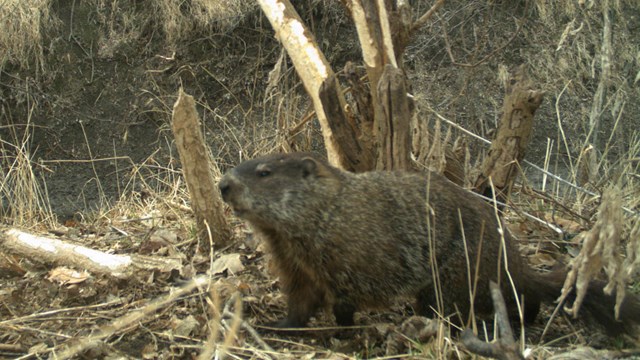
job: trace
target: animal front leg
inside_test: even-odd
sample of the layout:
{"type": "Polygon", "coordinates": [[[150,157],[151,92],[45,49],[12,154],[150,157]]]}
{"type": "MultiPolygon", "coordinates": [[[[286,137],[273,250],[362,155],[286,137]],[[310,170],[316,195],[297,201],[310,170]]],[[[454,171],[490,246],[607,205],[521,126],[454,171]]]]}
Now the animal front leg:
{"type": "Polygon", "coordinates": [[[322,306],[324,297],[322,291],[313,286],[309,281],[304,283],[299,283],[289,289],[287,303],[288,301],[288,312],[287,317],[275,323],[274,326],[280,328],[300,328],[306,326],[311,316],[315,315],[318,309],[322,306]]]}
{"type": "Polygon", "coordinates": [[[354,315],[356,308],[351,302],[341,299],[334,304],[333,309],[334,315],[336,319],[336,323],[340,326],[350,326],[354,325],[354,315]]]}

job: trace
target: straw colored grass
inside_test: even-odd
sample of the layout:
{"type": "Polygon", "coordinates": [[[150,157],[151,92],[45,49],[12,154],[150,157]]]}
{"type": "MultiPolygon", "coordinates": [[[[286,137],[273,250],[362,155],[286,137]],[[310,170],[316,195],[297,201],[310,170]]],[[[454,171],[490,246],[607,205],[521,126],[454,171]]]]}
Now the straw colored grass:
{"type": "Polygon", "coordinates": [[[7,63],[12,63],[24,68],[31,68],[43,71],[44,57],[43,46],[44,34],[52,29],[56,24],[50,13],[50,0],[3,0],[0,4],[0,50],[0,72],[7,63]]]}

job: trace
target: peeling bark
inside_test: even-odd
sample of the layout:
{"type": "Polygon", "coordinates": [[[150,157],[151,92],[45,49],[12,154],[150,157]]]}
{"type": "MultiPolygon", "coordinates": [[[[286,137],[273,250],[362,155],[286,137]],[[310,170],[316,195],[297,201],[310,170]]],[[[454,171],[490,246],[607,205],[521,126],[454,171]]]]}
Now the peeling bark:
{"type": "Polygon", "coordinates": [[[204,249],[209,249],[209,233],[215,245],[227,246],[231,240],[231,231],[223,212],[224,208],[220,194],[210,170],[211,159],[200,128],[200,122],[193,97],[185,93],[180,88],[178,97],[173,109],[172,126],[185,180],[190,194],[191,204],[196,217],[199,238],[204,249]]]}
{"type": "Polygon", "coordinates": [[[507,200],[512,185],[517,176],[520,162],[524,159],[525,153],[531,137],[534,115],[541,103],[544,95],[543,91],[532,89],[524,71],[524,67],[519,67],[510,80],[510,85],[504,101],[502,116],[494,139],[491,145],[489,152],[482,165],[481,172],[475,183],[475,191],[487,196],[491,196],[488,179],[491,178],[494,186],[497,191],[496,198],[500,201],[507,200]]]}

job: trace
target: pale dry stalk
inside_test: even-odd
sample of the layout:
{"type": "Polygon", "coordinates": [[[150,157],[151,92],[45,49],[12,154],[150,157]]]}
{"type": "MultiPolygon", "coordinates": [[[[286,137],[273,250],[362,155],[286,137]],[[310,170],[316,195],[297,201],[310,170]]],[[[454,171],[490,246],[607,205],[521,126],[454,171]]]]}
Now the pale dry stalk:
{"type": "Polygon", "coordinates": [[[623,227],[622,199],[620,190],[613,185],[605,191],[599,208],[596,222],[591,230],[582,233],[578,236],[582,237],[582,248],[579,254],[570,262],[570,270],[565,281],[559,301],[564,301],[574,286],[576,290],[576,298],[571,308],[566,309],[569,313],[576,317],[588,289],[589,284],[603,267],[608,278],[608,283],[604,289],[605,293],[610,294],[615,290],[616,296],[615,314],[617,319],[622,300],[625,294],[626,277],[622,266],[622,258],[620,252],[620,244],[623,227]]]}
{"type": "Polygon", "coordinates": [[[632,278],[640,269],[640,218],[637,219],[633,228],[630,233],[629,240],[627,244],[626,251],[627,256],[623,263],[623,271],[624,275],[628,278],[632,278]]]}

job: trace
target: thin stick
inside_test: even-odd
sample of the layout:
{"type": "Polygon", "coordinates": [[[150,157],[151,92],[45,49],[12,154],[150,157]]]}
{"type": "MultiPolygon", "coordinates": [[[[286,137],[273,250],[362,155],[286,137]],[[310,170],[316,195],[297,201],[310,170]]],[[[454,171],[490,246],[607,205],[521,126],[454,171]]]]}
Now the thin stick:
{"type": "Polygon", "coordinates": [[[412,24],[410,31],[411,37],[413,33],[426,24],[427,22],[439,8],[443,5],[445,1],[443,0],[438,0],[430,9],[412,24]]]}
{"type": "Polygon", "coordinates": [[[94,335],[78,338],[69,347],[54,355],[56,359],[68,359],[96,345],[96,343],[113,335],[119,331],[127,328],[131,326],[136,327],[145,318],[164,307],[169,305],[183,296],[202,286],[209,284],[210,279],[206,276],[198,276],[181,288],[169,293],[163,298],[155,300],[140,310],[130,313],[120,318],[115,319],[109,323],[101,327],[94,335]]]}
{"type": "MultiPolygon", "coordinates": [[[[267,351],[274,352],[276,351],[268,345],[260,336],[256,330],[244,320],[240,318],[240,324],[262,348],[267,351]]],[[[235,321],[238,317],[233,313],[227,310],[223,311],[223,316],[233,318],[231,319],[235,321]]]]}
{"type": "MultiPolygon", "coordinates": [[[[545,170],[537,165],[527,160],[523,160],[523,164],[524,163],[536,170],[547,175],[560,182],[575,189],[592,196],[600,199],[601,195],[586,189],[577,185],[558,176],[550,172],[545,170]]],[[[446,118],[437,112],[432,108],[428,108],[427,110],[431,111],[434,115],[451,126],[452,126],[471,137],[476,139],[486,144],[491,144],[491,141],[488,140],[466,129],[452,121],[446,118]]],[[[631,209],[623,206],[622,209],[629,214],[636,216],[640,216],[640,212],[631,209]]]]}

